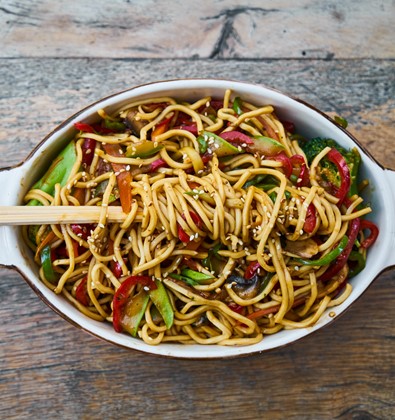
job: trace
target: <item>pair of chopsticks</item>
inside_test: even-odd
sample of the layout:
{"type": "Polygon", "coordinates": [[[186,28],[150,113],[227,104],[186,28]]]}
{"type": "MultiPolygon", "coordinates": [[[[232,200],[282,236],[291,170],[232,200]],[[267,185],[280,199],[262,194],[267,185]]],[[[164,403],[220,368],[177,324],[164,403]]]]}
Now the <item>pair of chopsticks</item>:
{"type": "MultiPolygon", "coordinates": [[[[87,223],[98,223],[102,209],[102,207],[97,206],[0,206],[0,225],[31,225],[54,224],[87,223]]],[[[107,214],[107,221],[112,223],[123,222],[127,216],[122,210],[121,206],[110,206],[106,208],[107,214]]]]}

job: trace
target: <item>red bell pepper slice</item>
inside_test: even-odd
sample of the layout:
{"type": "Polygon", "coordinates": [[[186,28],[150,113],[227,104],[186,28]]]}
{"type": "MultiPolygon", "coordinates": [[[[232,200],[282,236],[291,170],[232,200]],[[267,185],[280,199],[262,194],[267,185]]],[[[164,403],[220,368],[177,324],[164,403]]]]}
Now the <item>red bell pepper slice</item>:
{"type": "Polygon", "coordinates": [[[237,131],[230,131],[228,132],[224,132],[219,134],[220,137],[225,140],[231,143],[232,144],[240,145],[244,144],[249,145],[253,145],[254,141],[247,135],[241,132],[237,131]]]}
{"type": "Polygon", "coordinates": [[[94,230],[94,226],[90,224],[81,224],[83,225],[77,224],[71,224],[70,226],[73,233],[82,239],[86,241],[90,235],[92,230],[94,230]]]}
{"type": "Polygon", "coordinates": [[[191,123],[189,124],[182,124],[178,126],[175,126],[174,129],[180,129],[185,130],[197,136],[198,134],[197,124],[195,123],[191,123]]]}
{"type": "Polygon", "coordinates": [[[252,278],[257,272],[261,267],[261,265],[256,261],[252,261],[247,267],[244,273],[244,278],[248,280],[252,278]]]}
{"type": "Polygon", "coordinates": [[[88,277],[86,276],[85,276],[77,287],[76,290],[75,295],[78,302],[85,306],[89,306],[89,296],[87,290],[87,281],[88,277]]]}
{"type": "Polygon", "coordinates": [[[90,133],[94,133],[95,131],[95,130],[91,125],[81,122],[76,122],[75,124],[74,122],[74,127],[78,130],[84,132],[90,133]]]}
{"type": "Polygon", "coordinates": [[[223,100],[211,99],[210,102],[210,106],[216,111],[217,111],[222,108],[223,108],[223,100]]]}
{"type": "MultiPolygon", "coordinates": [[[[113,169],[116,174],[117,172],[117,182],[120,194],[120,198],[122,209],[124,213],[129,213],[131,209],[132,200],[131,185],[132,177],[130,172],[126,169],[126,165],[122,164],[115,163],[111,163],[113,169]]],[[[124,157],[119,151],[119,145],[106,143],[108,144],[103,144],[103,147],[106,153],[112,156],[117,157],[124,157]]]]}
{"type": "Polygon", "coordinates": [[[367,249],[368,248],[374,244],[379,234],[379,229],[376,224],[371,221],[365,219],[361,221],[360,229],[362,230],[366,229],[370,231],[370,232],[369,236],[365,238],[361,244],[361,248],[367,249]]]}
{"type": "Polygon", "coordinates": [[[158,170],[159,168],[164,167],[168,167],[168,165],[166,161],[160,158],[156,160],[149,165],[148,173],[154,172],[158,170]]]}
{"type": "Polygon", "coordinates": [[[337,149],[333,148],[328,152],[327,157],[328,159],[335,164],[340,174],[341,180],[341,184],[339,188],[335,188],[335,192],[334,194],[339,200],[337,204],[339,206],[341,206],[349,191],[351,184],[351,177],[349,168],[344,158],[340,152],[337,149]]]}
{"type": "Polygon", "coordinates": [[[359,232],[361,223],[359,217],[350,221],[350,225],[349,226],[347,235],[349,239],[347,244],[345,248],[342,252],[336,259],[330,267],[326,270],[324,274],[319,277],[319,280],[324,281],[328,281],[334,276],[343,268],[347,261],[359,232]]]}
{"type": "Polygon", "coordinates": [[[289,157],[283,152],[282,152],[277,155],[270,157],[271,160],[279,161],[282,165],[283,170],[286,177],[289,178],[292,174],[293,169],[291,161],[289,157]]]}
{"type": "Polygon", "coordinates": [[[149,290],[153,290],[157,288],[155,283],[151,276],[131,276],[124,280],[124,281],[114,294],[113,303],[113,325],[116,332],[123,332],[124,313],[124,309],[130,297],[131,289],[134,285],[140,284],[145,287],[149,288],[149,290]]]}
{"type": "Polygon", "coordinates": [[[180,240],[184,243],[186,243],[190,242],[190,238],[189,236],[179,224],[177,225],[178,229],[178,236],[180,240]]]}
{"type": "Polygon", "coordinates": [[[307,167],[304,159],[303,156],[299,155],[294,155],[290,157],[291,164],[292,164],[295,169],[295,166],[297,171],[296,175],[298,178],[296,184],[297,187],[301,187],[306,186],[309,184],[309,171],[307,167]]]}
{"type": "Polygon", "coordinates": [[[316,224],[317,219],[316,216],[316,211],[315,206],[311,203],[310,203],[307,209],[305,221],[303,229],[306,233],[311,233],[314,231],[316,224]]]}
{"type": "Polygon", "coordinates": [[[236,302],[230,302],[227,306],[234,312],[239,313],[237,314],[243,315],[244,313],[244,307],[235,303],[236,302]]]}
{"type": "Polygon", "coordinates": [[[295,130],[295,125],[294,123],[290,121],[282,120],[281,123],[282,123],[284,128],[286,132],[293,134],[295,130]]]}
{"type": "Polygon", "coordinates": [[[86,138],[82,144],[81,146],[82,152],[82,163],[88,166],[92,163],[93,158],[96,145],[96,141],[95,140],[90,138],[86,138]]]}
{"type": "MultiPolygon", "coordinates": [[[[191,240],[189,236],[179,224],[177,224],[178,230],[178,235],[179,239],[184,243],[188,243],[192,241],[191,240]]],[[[202,225],[202,221],[200,217],[195,213],[193,211],[189,211],[190,215],[190,216],[199,229],[202,225]]],[[[185,217],[183,214],[182,216],[185,221],[185,217]]]]}

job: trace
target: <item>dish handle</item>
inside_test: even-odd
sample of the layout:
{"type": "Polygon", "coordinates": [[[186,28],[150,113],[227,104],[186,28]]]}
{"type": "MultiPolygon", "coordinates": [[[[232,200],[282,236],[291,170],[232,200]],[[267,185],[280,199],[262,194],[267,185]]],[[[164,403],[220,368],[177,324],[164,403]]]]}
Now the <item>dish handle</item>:
{"type": "MultiPolygon", "coordinates": [[[[18,205],[18,194],[20,190],[21,170],[22,172],[21,166],[18,166],[10,168],[0,168],[0,184],[1,188],[0,199],[0,206],[18,205]]],[[[13,226],[0,226],[0,266],[11,268],[16,267],[20,253],[17,242],[18,234],[17,228],[13,226]]]]}
{"type": "MultiPolygon", "coordinates": [[[[393,212],[392,216],[395,217],[395,170],[385,169],[384,172],[392,197],[391,196],[389,200],[391,204],[390,208],[392,208],[393,212]]],[[[391,251],[389,254],[389,258],[388,262],[387,267],[395,267],[395,223],[392,223],[390,227],[390,241],[389,248],[391,251]]]]}

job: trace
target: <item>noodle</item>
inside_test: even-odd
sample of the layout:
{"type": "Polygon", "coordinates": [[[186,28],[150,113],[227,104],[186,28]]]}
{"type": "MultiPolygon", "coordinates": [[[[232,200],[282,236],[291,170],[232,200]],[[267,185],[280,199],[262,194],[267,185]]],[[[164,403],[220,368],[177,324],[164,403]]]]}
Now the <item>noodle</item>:
{"type": "Polygon", "coordinates": [[[85,315],[97,321],[113,322],[116,331],[126,331],[152,345],[168,342],[231,345],[251,345],[283,329],[309,327],[318,321],[326,309],[342,303],[353,290],[347,279],[358,258],[366,258],[366,250],[358,247],[364,237],[361,228],[354,235],[352,243],[344,245],[342,239],[351,237],[359,218],[371,211],[357,194],[341,197],[342,179],[336,184],[327,180],[328,160],[332,162],[331,147],[325,147],[309,162],[302,142],[295,140],[269,104],[257,106],[233,97],[228,89],[221,100],[205,97],[193,103],[179,102],[170,96],[131,102],[112,116],[100,109],[101,122],[91,127],[79,122],[76,127],[79,131],[73,140],[75,155],[66,180],[55,184],[52,192],[33,186],[24,198],[28,205],[101,206],[100,219],[93,225],[27,226],[23,232],[24,239],[35,253],[41,280],[57,294],[61,294],[85,315]],[[129,208],[122,224],[107,222],[107,208],[115,205],[129,208]],[[44,250],[48,247],[53,258],[45,260],[44,250]],[[334,271],[343,259],[342,267],[334,271]],[[345,293],[340,289],[347,283],[345,293]]]}

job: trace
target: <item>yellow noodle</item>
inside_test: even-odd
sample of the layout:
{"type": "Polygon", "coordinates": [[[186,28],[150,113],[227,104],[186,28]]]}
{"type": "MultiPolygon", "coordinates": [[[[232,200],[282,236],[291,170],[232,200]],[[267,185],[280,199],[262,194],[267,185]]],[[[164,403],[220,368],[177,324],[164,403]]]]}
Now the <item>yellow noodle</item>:
{"type": "MultiPolygon", "coordinates": [[[[198,98],[193,104],[167,97],[139,100],[127,104],[110,116],[105,109],[98,111],[99,117],[120,122],[132,118],[142,126],[139,132],[125,128],[125,132],[105,134],[79,132],[74,139],[76,158],[67,180],[54,185],[53,193],[31,188],[24,197],[24,203],[51,206],[100,206],[100,219],[84,229],[69,225],[46,225],[22,228],[22,237],[35,254],[35,261],[40,265],[39,275],[46,286],[66,299],[86,316],[98,321],[117,322],[113,307],[120,302],[113,297],[131,275],[136,283],[128,289],[130,305],[142,288],[139,277],[162,281],[174,319],[170,328],[151,297],[142,311],[142,320],[137,329],[137,337],[150,345],[172,342],[227,345],[231,346],[252,345],[269,335],[284,329],[310,327],[321,318],[326,309],[342,304],[352,292],[349,283],[339,296],[338,289],[348,276],[348,264],[329,280],[320,281],[331,265],[314,266],[301,264],[298,253],[313,249],[311,259],[325,258],[348,232],[353,220],[372,211],[358,194],[349,198],[339,207],[339,199],[328,192],[322,174],[322,166],[330,147],[324,148],[309,165],[302,147],[296,140],[292,140],[270,104],[251,104],[243,100],[240,116],[233,108],[234,94],[228,89],[223,95],[223,107],[214,113],[211,97],[198,98]],[[218,134],[239,130],[251,137],[269,135],[265,128],[274,132],[286,156],[301,155],[309,171],[309,184],[302,187],[286,177],[282,161],[244,149],[250,145],[240,144],[236,155],[224,156],[208,144],[205,152],[199,135],[204,131],[218,134]],[[130,209],[123,223],[109,223],[107,219],[108,207],[122,203],[125,186],[121,189],[121,179],[127,175],[130,209]],[[41,267],[41,245],[49,246],[55,258],[51,263],[55,280],[46,279],[48,267],[41,267]],[[87,137],[96,141],[92,164],[84,163],[84,143],[87,137]],[[105,143],[119,146],[118,157],[104,151],[105,143]],[[187,118],[197,129],[193,133],[181,127],[187,118]],[[315,225],[311,228],[306,223],[311,213],[314,208],[315,225]],[[126,157],[127,147],[134,147],[138,156],[126,157]],[[260,268],[247,279],[247,271],[258,264],[260,268]],[[188,270],[193,270],[197,280],[187,277],[188,270]],[[251,285],[251,290],[243,294],[239,291],[251,285]],[[167,119],[165,131],[161,122],[167,119]],[[153,129],[158,133],[151,139],[153,129]],[[204,273],[207,279],[198,280],[204,273]],[[152,170],[159,163],[161,168],[152,170]]],[[[359,244],[365,239],[362,231],[358,237],[359,244]]],[[[361,256],[366,259],[366,250],[359,249],[361,256]]],[[[293,173],[298,175],[299,163],[293,173]]]]}

